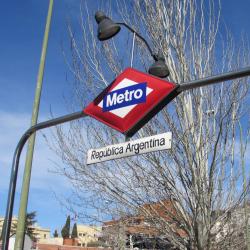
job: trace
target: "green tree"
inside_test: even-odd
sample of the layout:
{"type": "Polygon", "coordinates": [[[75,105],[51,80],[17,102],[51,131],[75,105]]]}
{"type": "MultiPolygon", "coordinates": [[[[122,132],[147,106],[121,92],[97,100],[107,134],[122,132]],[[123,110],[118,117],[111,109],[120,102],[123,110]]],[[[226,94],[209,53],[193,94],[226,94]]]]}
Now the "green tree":
{"type": "MultiPolygon", "coordinates": [[[[34,224],[37,222],[36,217],[36,211],[31,211],[33,212],[27,213],[26,217],[25,228],[25,234],[27,234],[34,242],[36,239],[36,234],[34,232],[34,224]]],[[[17,224],[13,224],[11,228],[11,232],[10,237],[12,237],[15,233],[16,235],[17,224]]],[[[0,239],[2,239],[3,235],[2,236],[3,232],[2,231],[0,239]]]]}
{"type": "Polygon", "coordinates": [[[56,229],[53,234],[54,238],[57,238],[58,237],[58,233],[56,229]]]}
{"type": "Polygon", "coordinates": [[[71,238],[77,238],[78,236],[77,228],[77,224],[75,222],[72,230],[71,238]]]}
{"type": "Polygon", "coordinates": [[[65,224],[61,231],[61,234],[63,238],[69,238],[70,236],[70,216],[68,216],[65,224]]]}
{"type": "MultiPolygon", "coordinates": [[[[25,229],[26,234],[33,240],[35,241],[36,239],[36,235],[34,231],[34,224],[37,222],[36,217],[36,211],[33,211],[29,213],[28,212],[26,216],[25,229]]],[[[18,225],[15,225],[15,230],[17,226],[18,225]]]]}
{"type": "Polygon", "coordinates": [[[3,233],[4,235],[3,231],[3,227],[4,229],[6,222],[5,224],[5,219],[3,222],[2,230],[0,236],[0,242],[3,238],[4,236],[3,233]]]}

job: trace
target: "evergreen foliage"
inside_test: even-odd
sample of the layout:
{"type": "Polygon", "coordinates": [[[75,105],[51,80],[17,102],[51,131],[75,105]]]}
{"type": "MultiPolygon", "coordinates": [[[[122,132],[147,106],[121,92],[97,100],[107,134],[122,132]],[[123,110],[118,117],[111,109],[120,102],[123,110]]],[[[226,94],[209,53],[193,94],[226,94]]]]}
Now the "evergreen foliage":
{"type": "Polygon", "coordinates": [[[61,231],[61,234],[63,238],[69,238],[70,236],[70,216],[68,216],[65,224],[61,231]]]}
{"type": "Polygon", "coordinates": [[[77,228],[77,224],[75,222],[72,230],[71,238],[77,238],[78,236],[77,228]]]}
{"type": "MultiPolygon", "coordinates": [[[[36,222],[37,222],[36,217],[36,211],[32,211],[34,212],[27,213],[26,217],[25,226],[25,234],[26,234],[34,241],[36,241],[36,234],[34,232],[34,227],[33,227],[36,222]]],[[[17,228],[17,224],[13,224],[11,228],[10,237],[12,237],[16,232],[17,228]]],[[[2,230],[0,238],[1,241],[3,237],[3,230],[2,230]]],[[[4,228],[5,221],[4,220],[3,227],[4,228]]]]}
{"type": "Polygon", "coordinates": [[[0,240],[1,242],[4,237],[4,230],[3,230],[5,226],[6,222],[5,220],[4,220],[1,233],[0,238],[0,240]]]}
{"type": "Polygon", "coordinates": [[[33,225],[37,222],[36,217],[36,211],[32,211],[34,212],[27,213],[26,217],[25,226],[25,231],[28,236],[34,241],[36,241],[36,234],[34,233],[34,229],[33,225]]]}
{"type": "Polygon", "coordinates": [[[59,236],[57,230],[55,230],[53,234],[54,238],[57,238],[59,236]]]}

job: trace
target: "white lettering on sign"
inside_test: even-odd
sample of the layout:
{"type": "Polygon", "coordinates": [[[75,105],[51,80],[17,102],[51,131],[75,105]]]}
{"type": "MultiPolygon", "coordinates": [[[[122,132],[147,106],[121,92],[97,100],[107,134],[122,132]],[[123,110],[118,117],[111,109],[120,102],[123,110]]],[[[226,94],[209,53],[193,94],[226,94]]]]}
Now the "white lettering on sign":
{"type": "Polygon", "coordinates": [[[113,95],[109,95],[107,96],[106,105],[108,107],[110,107],[114,105],[122,103],[124,100],[125,102],[132,101],[134,97],[134,99],[139,99],[141,98],[143,94],[143,90],[139,89],[135,90],[137,91],[132,90],[130,91],[127,90],[123,93],[125,94],[120,94],[114,93],[113,95]]]}
{"type": "Polygon", "coordinates": [[[132,101],[133,98],[138,99],[142,98],[143,92],[141,89],[137,89],[135,92],[134,90],[130,91],[126,90],[124,94],[119,94],[115,93],[112,95],[108,95],[107,97],[106,106],[109,107],[118,103],[122,103],[124,100],[125,102],[132,101]]]}
{"type": "Polygon", "coordinates": [[[117,109],[124,107],[147,102],[146,101],[146,98],[147,84],[145,81],[144,83],[140,83],[129,86],[109,92],[104,98],[103,112],[105,112],[117,109]]]}
{"type": "MultiPolygon", "coordinates": [[[[113,107],[118,106],[113,103],[116,102],[116,98],[113,99],[111,95],[108,94],[106,97],[106,101],[105,98],[98,105],[102,110],[104,109],[118,117],[123,118],[127,116],[140,102],[136,99],[138,102],[134,104],[130,103],[132,105],[124,106],[121,104],[117,104],[121,106],[114,109],[113,109],[109,107],[113,107]],[[107,104],[107,99],[109,99],[109,103],[107,104]],[[108,109],[106,106],[108,105],[108,109]]],[[[138,82],[133,81],[127,78],[125,78],[110,92],[113,92],[120,89],[124,89],[125,87],[124,96],[124,103],[128,103],[132,101],[132,94],[131,90],[125,88],[131,86],[138,84],[138,82]]],[[[153,92],[153,89],[152,89],[147,86],[146,89],[146,97],[151,93],[153,92]]],[[[142,99],[143,98],[139,98],[139,100],[142,99]]]]}
{"type": "Polygon", "coordinates": [[[137,89],[134,93],[134,98],[137,99],[141,98],[143,94],[143,91],[141,89],[137,89]]]}
{"type": "Polygon", "coordinates": [[[113,94],[111,97],[111,95],[107,96],[106,104],[108,107],[116,104],[117,97],[117,93],[113,94]]]}
{"type": "Polygon", "coordinates": [[[119,158],[137,155],[161,150],[171,149],[172,133],[170,132],[165,133],[140,139],[114,145],[110,145],[102,148],[96,149],[92,149],[88,150],[87,157],[87,164],[96,163],[119,158]]]}

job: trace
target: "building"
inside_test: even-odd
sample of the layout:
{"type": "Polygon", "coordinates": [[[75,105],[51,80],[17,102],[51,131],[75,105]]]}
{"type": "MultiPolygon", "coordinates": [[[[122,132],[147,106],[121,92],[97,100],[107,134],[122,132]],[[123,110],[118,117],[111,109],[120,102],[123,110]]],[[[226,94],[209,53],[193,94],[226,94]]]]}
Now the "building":
{"type": "MultiPolygon", "coordinates": [[[[14,233],[17,223],[17,217],[13,216],[12,219],[11,228],[11,232],[10,236],[14,235],[14,233]]],[[[4,217],[0,217],[0,235],[2,232],[4,221],[4,217]]]]}
{"type": "Polygon", "coordinates": [[[62,245],[69,246],[73,246],[86,247],[90,244],[94,245],[93,244],[98,242],[99,234],[100,236],[101,227],[87,225],[83,225],[79,224],[81,225],[77,225],[77,231],[78,235],[77,239],[74,240],[70,238],[71,239],[64,239],[61,237],[52,238],[48,237],[44,237],[46,233],[45,231],[41,231],[40,234],[43,238],[39,238],[39,239],[38,243],[42,244],[62,246],[62,245]]]}
{"type": "Polygon", "coordinates": [[[89,247],[73,246],[68,246],[64,245],[62,246],[58,245],[44,244],[39,244],[41,243],[37,244],[37,246],[36,250],[111,250],[111,248],[95,247],[89,247]]]}
{"type": "Polygon", "coordinates": [[[228,212],[221,210],[213,212],[212,216],[212,220],[215,221],[214,225],[212,230],[215,236],[213,240],[213,244],[217,246],[215,249],[227,249],[228,247],[233,245],[237,249],[247,249],[247,241],[249,241],[250,233],[250,202],[244,206],[243,204],[237,207],[232,209],[232,211],[229,210],[228,212]]]}
{"type": "MultiPolygon", "coordinates": [[[[50,229],[41,227],[37,224],[36,223],[33,227],[32,225],[33,233],[35,235],[36,239],[38,242],[43,239],[47,239],[50,238],[50,229]]],[[[12,218],[11,229],[11,236],[15,234],[16,226],[17,228],[17,221],[18,221],[17,217],[13,216],[12,218]]],[[[4,217],[0,217],[0,234],[2,231],[4,221],[4,217]]]]}
{"type": "Polygon", "coordinates": [[[48,228],[43,228],[41,227],[37,224],[36,224],[32,227],[33,229],[33,231],[36,236],[37,241],[39,242],[44,239],[49,239],[50,237],[50,229],[48,228]]]}
{"type": "MultiPolygon", "coordinates": [[[[35,246],[33,242],[29,236],[27,235],[25,235],[24,241],[23,250],[30,250],[35,249],[35,246]]],[[[15,234],[11,236],[9,242],[9,248],[7,249],[11,250],[14,250],[15,240],[16,236],[15,234]]]]}
{"type": "Polygon", "coordinates": [[[145,204],[138,208],[138,214],[132,216],[128,216],[121,218],[117,220],[108,221],[103,224],[102,231],[102,239],[106,244],[110,246],[119,248],[124,247],[137,247],[140,249],[167,249],[172,247],[167,237],[162,229],[166,223],[171,224],[171,228],[175,231],[175,237],[179,237],[181,239],[186,240],[186,235],[185,231],[177,226],[174,219],[172,219],[177,217],[172,201],[166,200],[161,202],[145,204]]]}
{"type": "Polygon", "coordinates": [[[50,238],[40,239],[38,243],[41,244],[57,245],[63,245],[63,238],[61,237],[54,237],[50,238]]]}
{"type": "Polygon", "coordinates": [[[64,239],[60,237],[55,238],[51,238],[40,240],[38,244],[37,245],[37,250],[104,250],[109,248],[97,247],[99,246],[99,242],[98,242],[100,235],[101,227],[88,225],[83,225],[79,224],[81,225],[77,225],[77,228],[78,238],[74,240],[70,239],[64,239]]]}
{"type": "Polygon", "coordinates": [[[100,233],[102,228],[97,226],[85,225],[77,225],[78,239],[78,246],[82,246],[87,247],[89,243],[93,243],[97,242],[100,236],[100,233]]]}
{"type": "MultiPolygon", "coordinates": [[[[86,247],[90,244],[94,245],[98,243],[98,241],[102,227],[87,225],[83,225],[79,224],[81,225],[77,225],[78,238],[77,239],[76,238],[77,246],[82,247],[86,247]]],[[[64,241],[62,237],[51,238],[50,235],[50,229],[41,227],[37,224],[35,224],[32,228],[34,234],[36,238],[36,241],[40,246],[45,247],[50,247],[54,248],[54,246],[60,247],[59,246],[64,246],[64,241]]],[[[17,224],[17,217],[13,217],[12,219],[11,230],[11,236],[15,237],[15,232],[17,224]]],[[[2,229],[4,221],[4,217],[0,217],[0,234],[2,231],[2,229]]]]}

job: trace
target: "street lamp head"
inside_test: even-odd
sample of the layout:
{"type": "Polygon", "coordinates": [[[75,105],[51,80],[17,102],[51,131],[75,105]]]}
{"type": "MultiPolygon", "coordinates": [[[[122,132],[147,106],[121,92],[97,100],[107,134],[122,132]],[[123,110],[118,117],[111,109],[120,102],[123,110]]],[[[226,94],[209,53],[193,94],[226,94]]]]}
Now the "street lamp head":
{"type": "Polygon", "coordinates": [[[155,63],[150,67],[148,72],[153,75],[158,77],[163,78],[167,77],[169,75],[169,71],[167,65],[165,64],[165,60],[163,56],[161,55],[153,55],[152,51],[146,40],[133,29],[131,27],[124,23],[120,23],[118,24],[114,22],[101,11],[97,11],[95,14],[95,18],[98,25],[98,39],[101,41],[107,40],[111,38],[117,34],[120,30],[121,28],[119,24],[123,25],[130,31],[137,35],[146,45],[149,51],[155,60],[155,63]]]}
{"type": "Polygon", "coordinates": [[[151,66],[148,71],[149,73],[153,75],[161,78],[164,78],[170,75],[169,70],[165,62],[165,60],[163,56],[158,56],[157,55],[156,60],[151,66]]]}
{"type": "Polygon", "coordinates": [[[95,15],[96,22],[98,23],[98,39],[101,41],[107,40],[111,38],[117,34],[120,30],[121,29],[119,25],[115,23],[101,11],[97,11],[95,15]]]}

